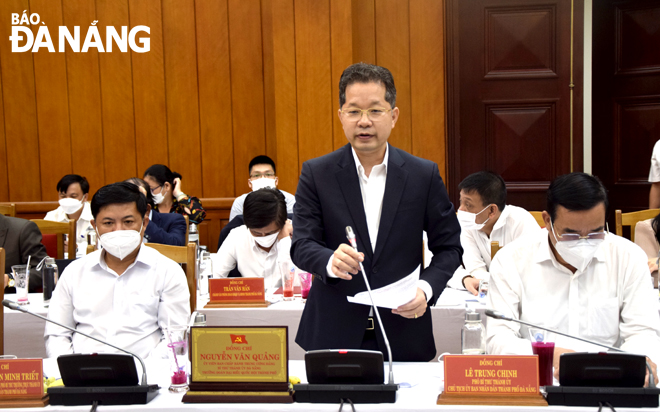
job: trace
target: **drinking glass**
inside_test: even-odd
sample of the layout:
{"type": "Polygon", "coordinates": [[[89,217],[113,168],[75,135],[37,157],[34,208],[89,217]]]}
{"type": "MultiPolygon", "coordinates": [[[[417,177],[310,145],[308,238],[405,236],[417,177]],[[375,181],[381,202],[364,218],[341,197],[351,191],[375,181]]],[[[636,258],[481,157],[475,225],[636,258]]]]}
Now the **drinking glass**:
{"type": "Polygon", "coordinates": [[[163,330],[167,340],[168,354],[168,359],[171,382],[169,389],[170,392],[183,392],[188,390],[189,361],[188,356],[188,343],[186,338],[187,326],[169,326],[163,330]]]}
{"type": "Polygon", "coordinates": [[[282,281],[283,297],[285,301],[289,301],[293,300],[293,286],[296,272],[295,267],[291,262],[279,262],[279,267],[281,275],[282,281]]]}
{"type": "Polygon", "coordinates": [[[29,303],[28,298],[29,272],[25,269],[27,269],[27,265],[13,265],[11,267],[13,276],[15,281],[15,285],[17,297],[17,303],[20,305],[25,305],[29,303]]]}
{"type": "Polygon", "coordinates": [[[553,333],[537,328],[529,328],[528,330],[531,341],[532,349],[534,354],[538,355],[539,373],[539,385],[544,386],[553,385],[553,359],[555,343],[553,333]]]}

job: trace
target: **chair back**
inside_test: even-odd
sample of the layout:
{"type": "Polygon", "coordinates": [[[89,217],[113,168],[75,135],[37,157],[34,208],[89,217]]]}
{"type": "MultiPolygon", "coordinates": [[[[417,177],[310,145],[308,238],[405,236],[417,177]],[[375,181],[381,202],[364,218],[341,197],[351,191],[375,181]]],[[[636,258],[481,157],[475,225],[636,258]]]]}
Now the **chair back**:
{"type": "Polygon", "coordinates": [[[545,223],[542,216],[542,212],[540,211],[529,211],[529,212],[534,218],[541,228],[543,228],[545,227],[545,223]]]}
{"type": "Polygon", "coordinates": [[[16,216],[15,205],[16,204],[0,204],[0,214],[11,217],[15,217],[16,216]]]}
{"type": "MultiPolygon", "coordinates": [[[[4,355],[4,306],[0,306],[0,355],[4,355]]],[[[4,272],[5,268],[5,249],[0,247],[0,266],[4,272]]],[[[4,287],[0,289],[0,300],[4,300],[4,287]]]]}
{"type": "Polygon", "coordinates": [[[68,235],[68,246],[67,251],[69,259],[75,259],[77,242],[76,241],[76,221],[71,220],[67,223],[63,222],[57,222],[40,219],[32,219],[31,221],[37,225],[42,234],[52,234],[57,235],[57,251],[56,256],[50,256],[59,259],[64,259],[64,235],[68,235]]]}
{"type": "Polygon", "coordinates": [[[95,249],[95,245],[88,245],[86,248],[86,254],[88,254],[92,253],[95,249]]]}
{"type": "Polygon", "coordinates": [[[636,224],[641,221],[653,218],[660,213],[660,209],[649,209],[640,211],[627,213],[622,213],[620,209],[615,211],[615,231],[616,235],[621,236],[623,235],[623,226],[630,226],[630,240],[634,242],[635,230],[636,224]]]}
{"type": "Polygon", "coordinates": [[[197,283],[196,280],[197,278],[196,273],[197,269],[196,258],[196,244],[191,242],[192,243],[187,243],[187,246],[176,246],[153,243],[147,243],[144,245],[155,249],[163,255],[178,263],[183,264],[183,269],[186,275],[187,282],[190,295],[190,301],[191,313],[196,310],[197,283]]]}
{"type": "Polygon", "coordinates": [[[493,259],[498,251],[504,246],[502,246],[501,248],[498,241],[492,241],[491,244],[491,259],[493,259]]]}

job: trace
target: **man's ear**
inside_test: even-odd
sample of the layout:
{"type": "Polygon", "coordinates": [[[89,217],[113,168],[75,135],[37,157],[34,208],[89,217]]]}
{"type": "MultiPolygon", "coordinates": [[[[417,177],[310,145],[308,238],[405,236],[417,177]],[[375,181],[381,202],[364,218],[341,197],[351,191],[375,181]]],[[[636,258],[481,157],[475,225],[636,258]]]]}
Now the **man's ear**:
{"type": "Polygon", "coordinates": [[[248,185],[251,190],[252,190],[252,183],[251,179],[248,179],[248,185]]]}
{"type": "Polygon", "coordinates": [[[97,230],[95,219],[91,219],[93,220],[90,220],[90,223],[95,230],[96,232],[97,230]]]}
{"type": "Polygon", "coordinates": [[[147,207],[145,215],[146,216],[148,217],[152,208],[150,204],[147,204],[147,207]]]}

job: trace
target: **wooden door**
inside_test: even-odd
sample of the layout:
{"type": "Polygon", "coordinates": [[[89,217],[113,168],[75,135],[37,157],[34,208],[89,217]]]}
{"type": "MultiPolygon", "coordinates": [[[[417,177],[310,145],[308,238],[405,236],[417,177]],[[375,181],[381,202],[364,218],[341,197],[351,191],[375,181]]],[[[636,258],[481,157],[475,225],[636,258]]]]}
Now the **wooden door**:
{"type": "MultiPolygon", "coordinates": [[[[592,141],[593,173],[601,179],[609,191],[611,210],[620,209],[626,212],[648,208],[649,183],[648,179],[652,149],[656,141],[660,139],[660,2],[633,0],[623,1],[599,0],[593,2],[593,137],[592,141]]],[[[614,220],[612,211],[609,220],[614,220]]]]}
{"type": "Polygon", "coordinates": [[[582,169],[582,82],[582,50],[583,2],[579,0],[452,0],[447,2],[448,68],[448,140],[449,190],[453,201],[458,200],[457,185],[464,177],[479,170],[491,170],[500,174],[507,183],[509,203],[533,210],[544,210],[547,185],[558,175],[582,169]],[[573,68],[573,104],[571,108],[571,64],[573,68]]]}

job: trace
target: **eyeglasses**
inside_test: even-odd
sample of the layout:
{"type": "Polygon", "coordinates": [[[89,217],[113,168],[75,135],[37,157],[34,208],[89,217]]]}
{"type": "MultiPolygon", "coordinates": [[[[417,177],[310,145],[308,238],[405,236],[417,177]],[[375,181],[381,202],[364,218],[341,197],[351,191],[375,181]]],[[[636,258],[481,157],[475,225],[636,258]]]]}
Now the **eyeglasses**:
{"type": "Polygon", "coordinates": [[[598,232],[590,233],[585,236],[575,233],[569,233],[563,234],[559,236],[555,233],[553,222],[551,222],[552,229],[556,239],[561,242],[576,242],[582,239],[591,240],[603,240],[607,234],[607,230],[602,230],[604,231],[598,232]]]}
{"type": "Polygon", "coordinates": [[[161,185],[157,186],[153,188],[150,188],[150,193],[151,191],[152,195],[157,193],[154,192],[163,186],[161,185]]]}
{"type": "Polygon", "coordinates": [[[374,121],[378,120],[384,117],[386,113],[390,112],[392,109],[379,108],[361,109],[354,108],[346,109],[340,111],[345,119],[355,121],[360,120],[365,112],[368,119],[374,121]]]}
{"type": "Polygon", "coordinates": [[[257,173],[250,175],[250,179],[255,180],[255,179],[266,178],[272,178],[276,175],[274,173],[268,172],[266,173],[260,174],[262,173],[257,173]]]}

